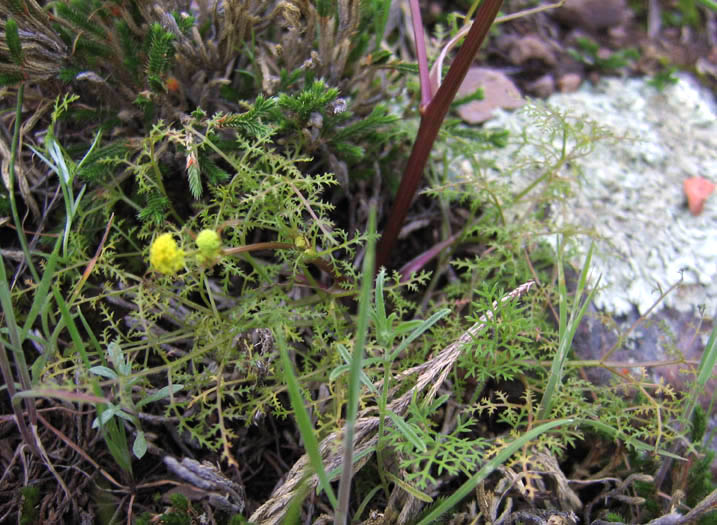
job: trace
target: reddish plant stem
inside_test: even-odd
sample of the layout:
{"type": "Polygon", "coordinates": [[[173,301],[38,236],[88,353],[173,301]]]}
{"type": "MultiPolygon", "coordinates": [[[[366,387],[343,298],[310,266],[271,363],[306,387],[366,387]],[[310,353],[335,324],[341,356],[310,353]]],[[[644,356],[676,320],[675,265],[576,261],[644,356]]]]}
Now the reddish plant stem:
{"type": "Polygon", "coordinates": [[[416,52],[419,71],[421,94],[421,111],[430,104],[433,94],[429,76],[428,64],[425,43],[425,38],[418,0],[410,0],[409,3],[416,47],[416,52]]]}
{"type": "MultiPolygon", "coordinates": [[[[422,174],[441,125],[459,88],[480,46],[484,40],[504,0],[484,0],[461,48],[458,52],[446,76],[438,90],[425,107],[415,142],[403,174],[396,198],[378,246],[377,261],[375,270],[387,264],[414,196],[421,181],[422,174]]],[[[417,32],[416,44],[418,49],[419,65],[421,56],[425,57],[425,48],[422,55],[420,50],[426,43],[419,40],[417,32]]],[[[430,92],[430,86],[424,90],[424,80],[421,76],[422,93],[430,92]]]]}

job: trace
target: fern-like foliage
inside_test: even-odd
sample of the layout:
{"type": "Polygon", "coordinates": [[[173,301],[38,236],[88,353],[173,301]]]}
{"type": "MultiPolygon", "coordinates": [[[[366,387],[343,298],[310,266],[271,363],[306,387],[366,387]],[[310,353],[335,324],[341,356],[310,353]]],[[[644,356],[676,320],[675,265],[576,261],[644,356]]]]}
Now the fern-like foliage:
{"type": "Polygon", "coordinates": [[[426,407],[414,402],[410,405],[407,423],[415,434],[417,441],[407,440],[405,434],[394,427],[390,427],[388,441],[398,454],[400,468],[405,472],[404,481],[423,491],[435,484],[437,479],[443,476],[470,475],[477,469],[485,457],[485,453],[490,449],[490,440],[483,437],[472,437],[473,422],[468,418],[459,417],[452,431],[448,433],[442,432],[432,420],[432,416],[448,400],[448,396],[443,396],[426,407]],[[420,443],[425,446],[417,447],[415,443],[420,443]]]}
{"type": "Polygon", "coordinates": [[[174,52],[174,48],[173,44],[175,39],[174,35],[170,32],[166,30],[158,23],[153,23],[150,27],[149,33],[147,39],[148,46],[146,50],[147,59],[146,68],[147,79],[150,87],[156,91],[162,91],[164,88],[164,81],[163,76],[169,69],[171,65],[174,52]]]}

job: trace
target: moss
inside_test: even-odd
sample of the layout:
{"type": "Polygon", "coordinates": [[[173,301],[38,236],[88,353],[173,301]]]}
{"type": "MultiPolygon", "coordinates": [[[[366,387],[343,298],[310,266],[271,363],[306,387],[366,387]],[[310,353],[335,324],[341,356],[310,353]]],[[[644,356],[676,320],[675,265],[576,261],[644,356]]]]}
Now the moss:
{"type": "Polygon", "coordinates": [[[37,507],[40,500],[40,490],[38,486],[34,485],[26,486],[21,489],[22,505],[21,509],[20,522],[19,520],[20,525],[29,525],[35,522],[38,516],[38,511],[37,507]]]}

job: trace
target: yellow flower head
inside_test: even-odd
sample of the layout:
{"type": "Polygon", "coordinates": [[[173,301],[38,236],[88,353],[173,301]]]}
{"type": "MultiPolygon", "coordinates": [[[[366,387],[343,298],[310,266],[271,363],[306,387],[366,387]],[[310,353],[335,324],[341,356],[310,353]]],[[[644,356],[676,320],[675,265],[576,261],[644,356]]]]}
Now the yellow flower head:
{"type": "Polygon", "coordinates": [[[212,265],[220,255],[222,245],[220,236],[216,231],[209,229],[204,229],[196,236],[196,242],[199,252],[197,256],[200,263],[206,265],[212,265]]]}
{"type": "Polygon", "coordinates": [[[150,248],[150,263],[153,269],[163,274],[169,275],[178,272],[184,265],[184,253],[177,245],[171,233],[166,233],[157,237],[152,244],[150,248]]]}

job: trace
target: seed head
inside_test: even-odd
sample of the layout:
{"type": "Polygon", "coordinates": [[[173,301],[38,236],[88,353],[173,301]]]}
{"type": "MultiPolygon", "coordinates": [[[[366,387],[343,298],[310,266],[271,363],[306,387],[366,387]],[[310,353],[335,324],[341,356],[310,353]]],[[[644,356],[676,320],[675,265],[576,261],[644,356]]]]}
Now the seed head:
{"type": "Polygon", "coordinates": [[[196,242],[199,252],[197,256],[200,264],[209,265],[213,264],[220,255],[222,245],[220,236],[216,231],[209,229],[204,229],[196,236],[196,242]]]}

